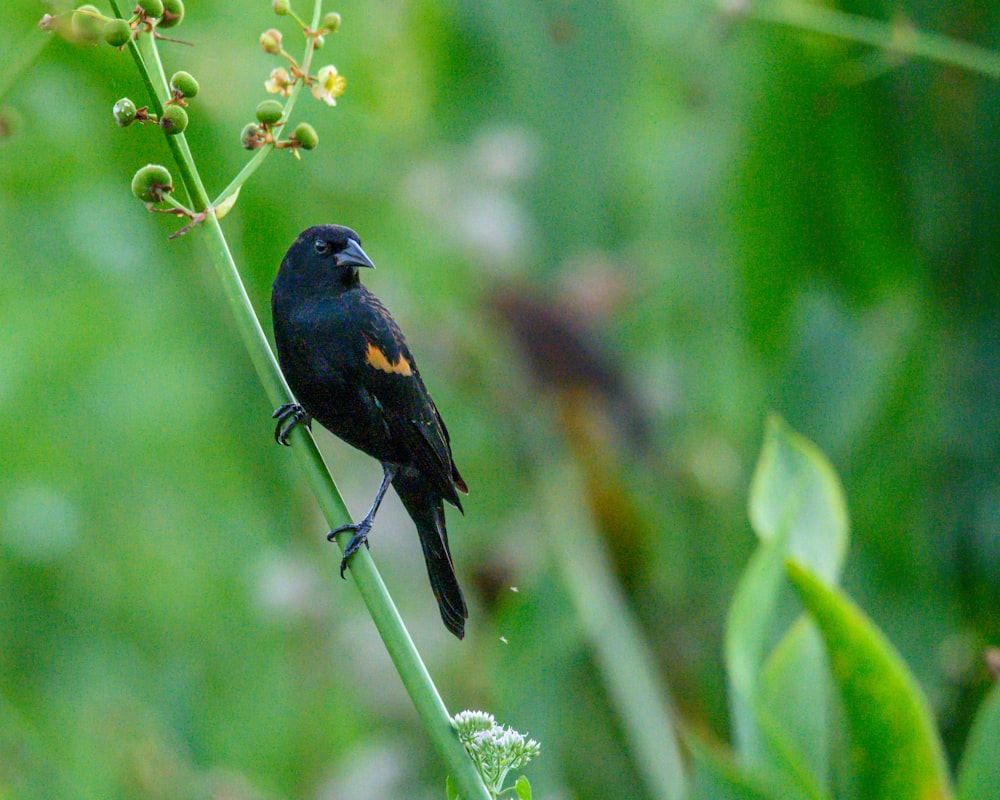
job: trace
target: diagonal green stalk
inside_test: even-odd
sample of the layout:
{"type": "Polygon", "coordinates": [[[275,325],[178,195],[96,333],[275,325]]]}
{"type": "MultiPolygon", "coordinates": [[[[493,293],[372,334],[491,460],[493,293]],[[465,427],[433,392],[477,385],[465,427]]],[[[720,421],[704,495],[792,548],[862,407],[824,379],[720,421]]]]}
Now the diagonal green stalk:
{"type": "MultiPolygon", "coordinates": [[[[458,738],[447,710],[367,550],[363,547],[350,560],[350,573],[422,722],[464,800],[490,800],[490,795],[473,763],[458,738]]],[[[206,219],[198,228],[202,231],[209,258],[221,282],[241,336],[271,404],[276,406],[293,401],[293,396],[280,370],[248,296],[218,220],[212,208],[183,134],[166,137],[181,174],[182,181],[196,210],[208,210],[206,219]]],[[[290,436],[295,454],[328,524],[333,529],[353,520],[321,456],[310,431],[299,425],[290,436]]],[[[168,88],[153,38],[147,36],[149,55],[144,56],[134,41],[130,47],[154,107],[162,114],[162,97],[168,97],[168,88]],[[157,66],[153,74],[147,67],[150,60],[157,66]]],[[[313,29],[319,25],[321,1],[314,3],[313,29]]],[[[342,552],[350,538],[350,533],[343,533],[336,539],[342,552]]],[[[121,16],[116,0],[111,0],[116,16],[121,16]]]]}
{"type": "Polygon", "coordinates": [[[995,78],[1000,78],[1000,53],[939,34],[920,31],[905,24],[888,23],[848,13],[816,3],[799,0],[750,0],[745,13],[758,20],[798,28],[876,47],[889,52],[936,61],[995,78]]]}
{"type": "Polygon", "coordinates": [[[578,499],[587,495],[579,474],[568,458],[541,457],[543,472],[539,488],[547,516],[547,529],[555,533],[548,537],[555,563],[560,572],[601,673],[611,704],[615,708],[638,769],[652,796],[660,800],[684,800],[688,795],[687,779],[680,748],[678,716],[666,682],[659,673],[654,656],[612,570],[609,556],[593,521],[578,499]]]}

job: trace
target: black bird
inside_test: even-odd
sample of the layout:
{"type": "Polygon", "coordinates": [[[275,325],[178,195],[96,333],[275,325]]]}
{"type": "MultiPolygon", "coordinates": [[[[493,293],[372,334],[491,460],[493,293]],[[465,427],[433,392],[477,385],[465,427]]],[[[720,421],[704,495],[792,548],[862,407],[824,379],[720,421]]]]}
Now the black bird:
{"type": "Polygon", "coordinates": [[[286,253],[272,288],[273,324],[279,364],[298,402],[281,406],[274,412],[276,441],[285,445],[294,426],[315,419],[338,437],[383,463],[384,477],[368,513],[360,522],[332,530],[328,539],[345,530],[354,532],[341,563],[342,577],[351,555],[366,541],[378,508],[390,482],[416,525],[435,597],[445,626],[461,640],[468,612],[450,556],[443,505],[445,500],[462,511],[458,492],[469,492],[452,459],[449,434],[421,378],[414,359],[399,328],[387,309],[359,280],[359,268],[374,268],[353,229],[335,225],[314,226],[301,233],[286,253]]]}

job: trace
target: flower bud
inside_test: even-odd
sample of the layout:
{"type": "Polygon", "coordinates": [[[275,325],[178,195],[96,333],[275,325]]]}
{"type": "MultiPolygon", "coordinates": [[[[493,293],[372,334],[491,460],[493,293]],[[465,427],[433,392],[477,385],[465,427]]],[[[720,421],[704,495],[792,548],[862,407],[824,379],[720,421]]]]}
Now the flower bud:
{"type": "Polygon", "coordinates": [[[180,94],[186,98],[194,98],[198,93],[200,88],[196,79],[189,73],[185,71],[178,71],[170,78],[170,86],[171,90],[180,94]]]}
{"type": "Polygon", "coordinates": [[[341,17],[339,13],[331,12],[325,15],[323,19],[322,27],[331,33],[336,33],[339,29],[341,22],[341,17]]]}
{"type": "Polygon", "coordinates": [[[158,18],[162,16],[164,11],[164,5],[163,0],[138,0],[138,5],[147,17],[158,18]]]}
{"type": "Polygon", "coordinates": [[[323,48],[325,44],[325,40],[324,36],[320,35],[316,35],[314,38],[314,49],[318,50],[323,48]]]}
{"type": "Polygon", "coordinates": [[[134,195],[145,202],[151,203],[160,202],[163,195],[173,191],[172,178],[169,172],[164,166],[150,164],[138,170],[132,180],[131,187],[134,195]]]}
{"type": "Polygon", "coordinates": [[[104,39],[109,45],[119,48],[125,46],[131,39],[132,32],[128,22],[122,19],[110,19],[104,26],[102,34],[104,39]]]}
{"type": "Polygon", "coordinates": [[[280,102],[273,100],[265,100],[258,104],[256,108],[256,117],[259,122],[263,124],[273,125],[281,119],[283,112],[283,107],[280,102]]]}
{"type": "Polygon", "coordinates": [[[167,135],[174,135],[182,133],[186,128],[188,124],[188,115],[184,108],[178,105],[169,105],[164,108],[162,117],[159,123],[167,135]]]}
{"type": "Polygon", "coordinates": [[[166,29],[174,27],[178,25],[183,21],[185,10],[183,0],[163,0],[163,14],[157,27],[161,29],[166,29]]]}
{"type": "Polygon", "coordinates": [[[263,129],[256,123],[249,123],[243,129],[241,133],[241,144],[244,149],[251,150],[259,148],[263,143],[263,129]]]}
{"type": "Polygon", "coordinates": [[[75,9],[71,18],[71,30],[74,38],[85,41],[97,41],[103,32],[104,26],[108,19],[93,5],[88,4],[75,9]]]}
{"type": "Polygon", "coordinates": [[[311,150],[317,146],[318,142],[318,135],[315,130],[310,124],[303,122],[296,127],[293,133],[292,137],[299,145],[302,149],[311,150]]]}
{"type": "Polygon", "coordinates": [[[113,114],[116,124],[120,127],[126,127],[132,124],[135,120],[137,114],[137,110],[133,101],[126,97],[118,100],[114,105],[113,110],[113,114]]]}
{"type": "Polygon", "coordinates": [[[272,0],[272,8],[277,15],[288,15],[290,8],[290,4],[289,0],[272,0]]]}
{"type": "Polygon", "coordinates": [[[265,52],[276,55],[281,53],[282,35],[280,31],[272,28],[261,34],[260,43],[265,52]]]}

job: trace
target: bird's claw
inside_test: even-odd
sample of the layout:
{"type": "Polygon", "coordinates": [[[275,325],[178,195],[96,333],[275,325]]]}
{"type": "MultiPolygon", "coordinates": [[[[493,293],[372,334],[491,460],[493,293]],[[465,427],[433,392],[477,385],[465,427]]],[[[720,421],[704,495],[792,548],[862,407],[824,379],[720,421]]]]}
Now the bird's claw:
{"type": "Polygon", "coordinates": [[[363,545],[370,548],[367,537],[372,525],[372,521],[365,519],[359,523],[343,525],[329,532],[326,539],[332,542],[338,534],[349,531],[354,533],[344,552],[340,567],[341,579],[345,578],[345,573],[350,557],[363,545]]]}
{"type": "Polygon", "coordinates": [[[297,425],[302,424],[309,426],[311,418],[302,406],[297,403],[287,403],[282,405],[273,412],[272,419],[278,420],[274,432],[275,442],[285,446],[289,446],[288,436],[297,425]]]}

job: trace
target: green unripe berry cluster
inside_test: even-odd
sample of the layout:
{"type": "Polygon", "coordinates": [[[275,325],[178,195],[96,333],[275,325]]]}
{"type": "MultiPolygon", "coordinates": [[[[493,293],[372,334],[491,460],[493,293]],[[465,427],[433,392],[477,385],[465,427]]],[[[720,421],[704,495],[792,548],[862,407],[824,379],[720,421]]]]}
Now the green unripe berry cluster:
{"type": "Polygon", "coordinates": [[[303,150],[313,150],[318,144],[318,135],[315,130],[310,124],[303,122],[296,127],[293,133],[292,137],[299,145],[303,150]]]}
{"type": "Polygon", "coordinates": [[[179,105],[168,105],[164,108],[162,117],[159,123],[167,135],[174,135],[182,133],[186,128],[188,124],[188,115],[185,109],[179,105]]]}
{"type": "Polygon", "coordinates": [[[173,191],[172,178],[168,170],[160,165],[149,164],[136,172],[132,180],[131,187],[133,194],[139,199],[149,203],[162,202],[163,195],[173,191]]]}
{"type": "Polygon", "coordinates": [[[189,73],[185,71],[178,71],[170,78],[170,87],[173,92],[177,93],[186,98],[193,98],[198,94],[200,87],[198,81],[189,73]]]}
{"type": "Polygon", "coordinates": [[[257,120],[261,123],[267,125],[272,125],[280,121],[283,113],[283,108],[281,103],[275,100],[265,100],[258,104],[256,111],[257,120]]]}
{"type": "Polygon", "coordinates": [[[122,19],[110,19],[104,26],[102,33],[103,39],[110,45],[114,47],[124,47],[131,39],[132,35],[132,31],[131,27],[127,21],[122,19]]]}
{"type": "Polygon", "coordinates": [[[172,28],[178,25],[183,21],[185,10],[183,0],[163,0],[163,12],[158,27],[162,29],[172,28]]]}
{"type": "Polygon", "coordinates": [[[138,0],[138,5],[147,17],[158,18],[162,16],[164,12],[164,4],[163,0],[138,0]]]}
{"type": "Polygon", "coordinates": [[[241,144],[244,149],[251,150],[258,149],[264,143],[263,130],[259,124],[255,123],[249,123],[243,129],[241,133],[241,144]]]}
{"type": "Polygon", "coordinates": [[[71,32],[75,38],[84,41],[95,42],[101,37],[108,19],[100,11],[96,6],[88,4],[75,9],[71,17],[71,32]]]}
{"type": "Polygon", "coordinates": [[[130,125],[135,121],[137,114],[137,110],[133,101],[128,98],[121,98],[115,104],[113,108],[113,114],[116,124],[120,127],[126,127],[130,125]]]}

